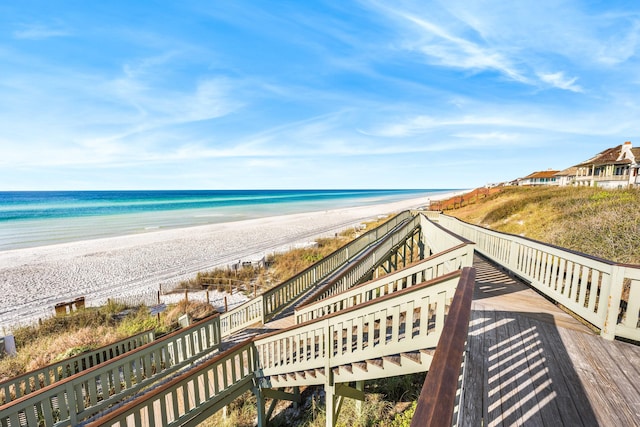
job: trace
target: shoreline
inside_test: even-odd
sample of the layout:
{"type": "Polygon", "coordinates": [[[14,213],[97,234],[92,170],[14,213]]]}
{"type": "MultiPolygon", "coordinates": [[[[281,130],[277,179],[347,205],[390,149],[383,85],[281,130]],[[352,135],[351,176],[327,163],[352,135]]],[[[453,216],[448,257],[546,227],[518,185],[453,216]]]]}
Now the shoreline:
{"type": "Polygon", "coordinates": [[[428,198],[433,201],[450,197],[463,191],[452,191],[431,196],[380,204],[256,218],[247,220],[154,231],[144,233],[71,242],[52,245],[10,250],[0,252],[0,291],[4,297],[0,311],[0,325],[3,329],[33,322],[53,315],[53,306],[59,302],[70,301],[78,297],[85,297],[88,306],[103,305],[108,298],[120,297],[174,286],[181,280],[192,277],[199,271],[227,265],[238,261],[259,258],[269,253],[291,249],[297,244],[309,242],[321,237],[326,237],[365,221],[404,210],[425,206],[428,198]]]}

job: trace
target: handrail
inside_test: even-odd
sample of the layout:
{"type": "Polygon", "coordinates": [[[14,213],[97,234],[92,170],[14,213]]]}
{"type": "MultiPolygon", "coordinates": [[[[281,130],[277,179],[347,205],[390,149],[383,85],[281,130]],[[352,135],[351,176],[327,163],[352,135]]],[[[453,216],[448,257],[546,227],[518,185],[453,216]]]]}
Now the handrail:
{"type": "Polygon", "coordinates": [[[412,221],[408,222],[393,234],[389,234],[380,241],[378,246],[372,248],[356,263],[347,267],[341,275],[330,280],[324,285],[319,288],[309,296],[306,302],[299,306],[302,307],[311,304],[317,300],[323,299],[348,289],[356,285],[369,272],[374,269],[381,259],[382,261],[390,251],[399,244],[420,225],[420,220],[417,216],[412,221]],[[400,240],[397,236],[401,236],[400,240]]]}
{"type": "Polygon", "coordinates": [[[296,307],[295,314],[296,323],[301,323],[330,314],[409,287],[419,283],[439,277],[473,264],[473,244],[467,243],[447,250],[411,264],[402,269],[353,287],[347,290],[323,299],[319,299],[308,304],[296,307]]]}
{"type": "Polygon", "coordinates": [[[141,425],[141,414],[148,416],[146,425],[154,426],[159,422],[163,427],[175,423],[181,425],[188,423],[194,425],[209,417],[213,413],[225,406],[251,388],[256,364],[253,339],[249,339],[227,350],[199,366],[197,370],[188,371],[146,394],[87,424],[86,427],[110,426],[127,426],[127,419],[133,414],[136,425],[141,425]],[[187,395],[192,390],[195,397],[190,401],[187,395]],[[199,407],[200,411],[193,410],[199,407]],[[159,408],[159,414],[155,412],[159,408]]]}
{"type": "MultiPolygon", "coordinates": [[[[300,325],[249,339],[220,354],[151,391],[88,423],[87,427],[128,425],[128,419],[135,425],[193,425],[202,421],[246,391],[272,388],[280,374],[318,368],[327,371],[342,364],[435,347],[443,328],[446,310],[462,275],[458,271],[445,278],[441,277],[361,305],[300,325]],[[348,336],[346,346],[341,339],[333,339],[344,335],[348,336]],[[318,334],[308,330],[318,328],[318,334]],[[361,324],[353,319],[363,319],[361,324]]],[[[423,370],[428,369],[431,358],[425,355],[426,362],[419,366],[423,370]]],[[[318,376],[316,383],[324,381],[318,376]]]]}
{"type": "Polygon", "coordinates": [[[72,426],[105,408],[129,396],[144,387],[182,368],[218,348],[220,344],[219,323],[219,315],[216,314],[129,352],[114,358],[108,362],[91,368],[55,383],[0,407],[0,423],[5,426],[7,418],[12,427],[21,426],[20,419],[26,420],[26,425],[37,425],[41,422],[48,426],[72,426]],[[38,416],[42,417],[41,421],[36,420],[38,416]]]}
{"type": "Polygon", "coordinates": [[[453,420],[455,403],[462,363],[468,332],[475,279],[475,269],[466,267],[462,271],[462,275],[451,304],[447,318],[433,357],[429,371],[423,384],[414,415],[411,422],[411,427],[429,426],[434,427],[449,427],[458,423],[453,420]]]}
{"type": "Polygon", "coordinates": [[[0,405],[7,403],[82,371],[105,362],[127,352],[131,351],[154,340],[154,333],[151,329],[118,341],[48,365],[9,379],[0,383],[0,405]]]}
{"type": "MultiPolygon", "coordinates": [[[[262,375],[274,386],[278,375],[324,368],[325,376],[333,367],[401,353],[435,347],[443,327],[447,310],[459,280],[459,271],[340,311],[317,319],[254,338],[262,375]]],[[[319,375],[316,383],[324,382],[319,375]]],[[[304,383],[309,384],[314,381],[306,379],[304,383]]]]}
{"type": "Polygon", "coordinates": [[[439,223],[458,234],[476,242],[476,249],[483,255],[508,269],[545,295],[570,310],[578,316],[600,329],[602,337],[612,339],[617,336],[633,340],[640,341],[640,266],[622,264],[522,237],[490,230],[479,226],[473,225],[452,217],[441,215],[439,223]]]}
{"type": "Polygon", "coordinates": [[[372,243],[384,237],[389,230],[411,217],[410,211],[403,211],[383,224],[365,233],[357,239],[338,249],[331,254],[284,282],[237,307],[221,315],[221,335],[225,337],[248,326],[259,322],[264,323],[273,317],[275,313],[285,307],[313,286],[328,276],[347,261],[372,243]]]}
{"type": "Polygon", "coordinates": [[[412,217],[411,211],[404,211],[372,230],[366,233],[302,272],[278,286],[270,289],[263,293],[264,313],[265,321],[268,321],[277,312],[321,280],[325,278],[350,259],[369,245],[385,237],[391,229],[412,217]]]}
{"type": "Polygon", "coordinates": [[[438,253],[463,243],[474,243],[464,237],[444,227],[422,213],[420,216],[424,240],[426,245],[432,253],[438,253]]]}
{"type": "MultiPolygon", "coordinates": [[[[354,286],[365,276],[365,272],[374,267],[377,260],[385,258],[379,253],[387,253],[399,243],[394,236],[388,236],[392,244],[383,245],[351,268],[345,275],[336,278],[330,281],[311,295],[306,303],[300,305],[298,308],[302,308],[312,304],[316,301],[321,300],[340,293],[354,286]]],[[[468,240],[458,235],[429,220],[425,215],[421,214],[413,218],[412,222],[406,224],[404,228],[397,232],[396,235],[405,236],[409,234],[409,229],[414,230],[420,226],[422,229],[422,235],[430,252],[439,254],[443,254],[450,249],[460,245],[473,244],[468,240]]],[[[469,266],[472,262],[472,255],[468,257],[469,266]]],[[[446,271],[451,271],[460,267],[459,266],[452,268],[446,271]]]]}

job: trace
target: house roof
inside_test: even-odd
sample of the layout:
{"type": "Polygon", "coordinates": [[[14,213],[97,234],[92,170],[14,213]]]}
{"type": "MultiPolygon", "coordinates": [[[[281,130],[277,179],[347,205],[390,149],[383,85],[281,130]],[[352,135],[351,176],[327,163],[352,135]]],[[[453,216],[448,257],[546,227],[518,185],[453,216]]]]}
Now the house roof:
{"type": "MultiPolygon", "coordinates": [[[[577,167],[594,165],[613,164],[629,164],[632,162],[627,159],[620,160],[618,161],[616,160],[620,154],[623,145],[618,145],[618,146],[606,149],[597,155],[575,166],[577,167]]],[[[634,155],[637,159],[640,159],[640,148],[632,148],[631,150],[634,155]]]]}
{"type": "Polygon", "coordinates": [[[534,172],[529,175],[528,175],[521,179],[525,179],[546,178],[551,178],[555,176],[555,174],[559,172],[559,171],[550,169],[545,171],[540,171],[534,172]]]}
{"type": "Polygon", "coordinates": [[[573,176],[577,174],[577,169],[579,169],[575,166],[572,166],[568,168],[563,170],[556,173],[555,176],[573,176]]]}

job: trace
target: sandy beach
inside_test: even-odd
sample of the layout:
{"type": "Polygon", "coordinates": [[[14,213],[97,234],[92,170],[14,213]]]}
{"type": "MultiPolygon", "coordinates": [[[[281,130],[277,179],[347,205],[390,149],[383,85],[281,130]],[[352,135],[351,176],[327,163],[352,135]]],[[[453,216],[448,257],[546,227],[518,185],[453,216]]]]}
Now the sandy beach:
{"type": "MultiPolygon", "coordinates": [[[[8,332],[13,327],[53,315],[55,304],[84,296],[88,306],[103,305],[108,298],[139,294],[147,291],[172,288],[178,281],[195,276],[197,272],[246,260],[256,259],[275,251],[283,251],[323,236],[332,236],[337,232],[383,215],[423,206],[427,203],[426,197],[383,204],[263,218],[243,221],[150,232],[146,233],[0,252],[0,326],[8,332]]],[[[432,201],[449,197],[454,193],[444,193],[431,198],[432,201]]]]}

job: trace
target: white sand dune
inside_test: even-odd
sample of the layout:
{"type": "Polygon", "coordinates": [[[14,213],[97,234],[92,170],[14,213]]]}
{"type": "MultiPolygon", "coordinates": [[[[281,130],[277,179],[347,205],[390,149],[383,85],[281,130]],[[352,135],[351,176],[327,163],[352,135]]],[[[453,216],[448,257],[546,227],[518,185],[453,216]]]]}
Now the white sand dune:
{"type": "MultiPolygon", "coordinates": [[[[317,237],[328,236],[377,216],[426,205],[427,197],[383,204],[263,218],[244,221],[151,232],[140,234],[100,239],[0,252],[0,325],[7,331],[17,325],[31,322],[53,315],[53,307],[57,302],[69,301],[81,296],[85,297],[88,305],[104,304],[107,298],[120,297],[157,289],[161,286],[165,289],[186,278],[192,277],[199,271],[259,257],[271,252],[285,250],[297,244],[312,241],[317,237]]],[[[430,197],[434,200],[450,197],[452,192],[430,197]]]]}

